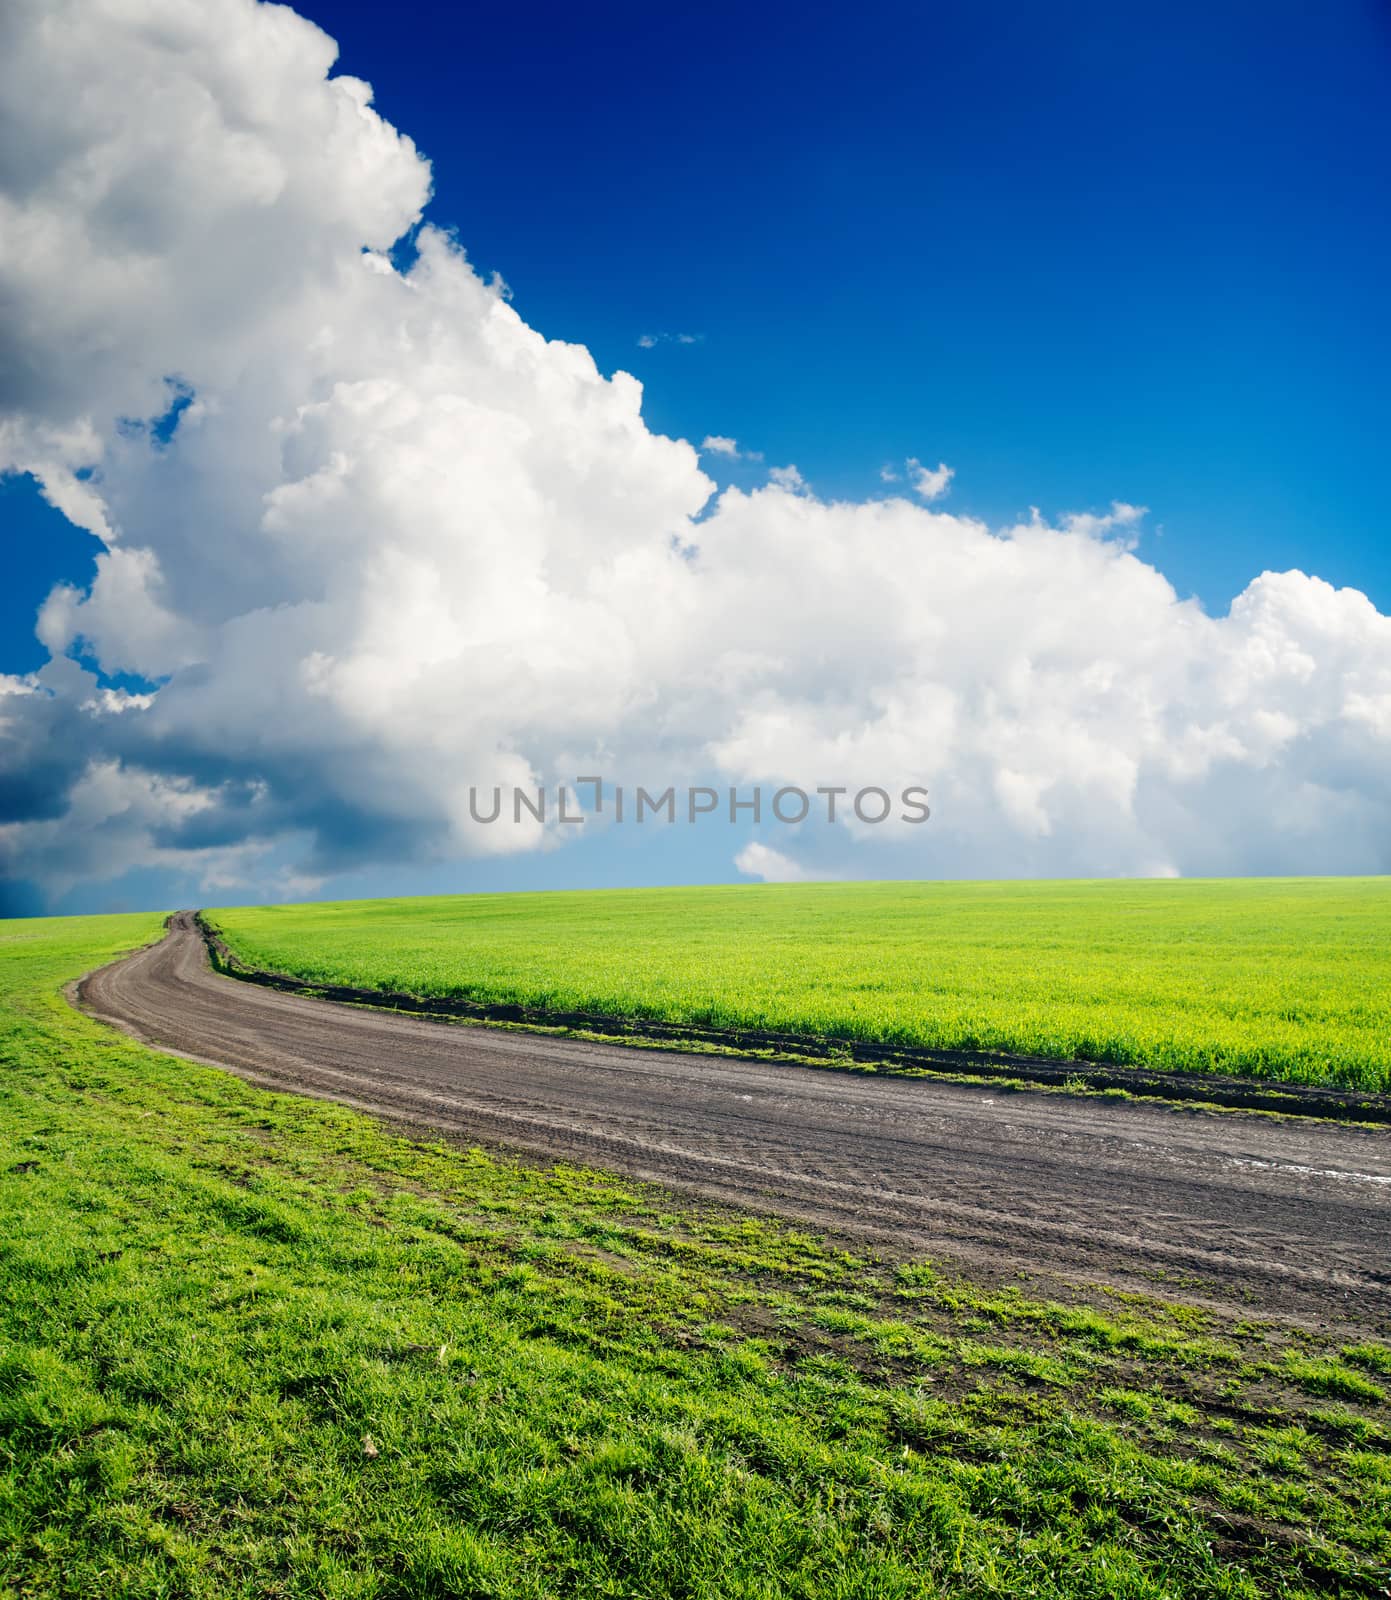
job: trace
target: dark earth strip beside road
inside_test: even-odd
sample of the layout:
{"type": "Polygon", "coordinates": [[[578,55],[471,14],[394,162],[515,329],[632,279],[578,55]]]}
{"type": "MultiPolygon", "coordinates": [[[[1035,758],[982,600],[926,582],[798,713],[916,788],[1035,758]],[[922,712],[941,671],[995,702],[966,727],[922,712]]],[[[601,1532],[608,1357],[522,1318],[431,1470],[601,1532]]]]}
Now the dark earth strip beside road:
{"type": "Polygon", "coordinates": [[[864,1066],[902,1076],[929,1075],[979,1078],[1101,1092],[1116,1089],[1128,1094],[1243,1109],[1391,1124],[1391,1095],[1330,1086],[1192,1072],[1165,1071],[1089,1061],[903,1046],[868,1040],[788,1034],[750,1028],[732,1029],[643,1017],[623,1017],[483,1001],[454,996],[418,996],[392,991],[312,982],[284,973],[248,967],[227,944],[202,912],[192,914],[206,941],[214,967],[242,980],[293,993],[445,1019],[513,1024],[624,1041],[666,1042],[679,1051],[707,1045],[728,1053],[770,1055],[835,1066],[864,1066]]]}
{"type": "Polygon", "coordinates": [[[213,971],[193,913],[179,913],[163,941],[86,977],[75,989],[81,1008],[149,1044],[233,1071],[265,1087],[326,1098],[448,1137],[619,1172],[692,1194],[801,1220],[844,1237],[988,1268],[1088,1278],[1153,1292],[1182,1287],[1185,1298],[1238,1299],[1256,1313],[1391,1328],[1391,1137],[1383,1130],[1298,1119],[834,1071],[792,1064],[643,1048],[432,1020],[334,1003],[239,981],[213,971]]]}

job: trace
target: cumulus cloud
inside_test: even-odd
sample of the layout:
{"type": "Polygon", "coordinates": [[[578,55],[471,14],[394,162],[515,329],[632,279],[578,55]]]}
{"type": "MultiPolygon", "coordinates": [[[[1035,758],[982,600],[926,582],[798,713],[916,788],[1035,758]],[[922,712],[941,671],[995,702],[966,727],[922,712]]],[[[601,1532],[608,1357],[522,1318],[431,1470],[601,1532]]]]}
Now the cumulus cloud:
{"type": "Polygon", "coordinates": [[[935,501],[945,495],[954,476],[954,470],[942,462],[936,469],[925,468],[916,458],[909,458],[905,465],[908,479],[915,493],[925,501],[935,501]]]}
{"type": "Polygon", "coordinates": [[[742,460],[756,463],[763,460],[763,452],[741,449],[736,439],[730,437],[717,435],[706,435],[700,447],[702,453],[712,454],[734,460],[742,460]]]}
{"type": "MultiPolygon", "coordinates": [[[[905,499],[826,503],[787,465],[757,489],[716,491],[692,445],[647,428],[638,381],[532,329],[447,233],[421,221],[431,172],[411,142],[375,115],[366,85],[332,73],[333,43],[288,9],[239,0],[11,0],[0,32],[0,468],[33,473],[54,505],[103,544],[91,587],[56,589],[37,621],[52,660],[36,675],[0,680],[0,903],[151,865],[269,893],[358,866],[557,847],[552,825],[480,826],[469,790],[603,773],[613,781],[929,786],[932,823],[805,827],[791,856],[767,843],[738,855],[754,876],[1387,870],[1391,826],[1391,623],[1362,595],[1296,572],[1259,574],[1221,617],[1185,600],[1129,547],[1142,507],[996,527],[905,499]],[[123,672],[147,681],[135,695],[105,681],[123,672]]],[[[929,503],[946,491],[951,469],[909,463],[910,484],[929,503]]],[[[737,441],[710,435],[701,448],[728,459],[737,441]]]]}
{"type": "Polygon", "coordinates": [[[680,346],[689,346],[703,342],[704,335],[681,332],[670,332],[662,331],[654,333],[643,333],[636,341],[639,348],[649,350],[663,344],[673,343],[680,346]]]}
{"type": "Polygon", "coordinates": [[[776,466],[769,469],[769,480],[773,485],[790,493],[800,493],[806,490],[808,486],[805,479],[797,466],[790,464],[783,466],[776,466]]]}
{"type": "Polygon", "coordinates": [[[796,882],[807,881],[809,874],[790,856],[756,840],[752,840],[735,856],[735,865],[740,872],[765,882],[796,882]]]}
{"type": "Polygon", "coordinates": [[[1118,537],[1132,549],[1138,540],[1139,524],[1148,513],[1148,508],[1119,501],[1113,501],[1107,513],[1068,513],[1062,519],[1062,525],[1067,531],[1099,538],[1110,536],[1118,537]]]}

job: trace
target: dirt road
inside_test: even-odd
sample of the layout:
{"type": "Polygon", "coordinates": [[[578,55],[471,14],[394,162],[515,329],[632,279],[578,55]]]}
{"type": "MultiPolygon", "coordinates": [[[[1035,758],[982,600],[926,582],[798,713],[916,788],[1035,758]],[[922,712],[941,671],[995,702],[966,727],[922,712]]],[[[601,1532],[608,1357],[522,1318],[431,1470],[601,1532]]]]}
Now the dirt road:
{"type": "Polygon", "coordinates": [[[751,1208],[789,1215],[840,1235],[987,1267],[1103,1280],[1149,1290],[1181,1283],[1187,1298],[1241,1299],[1260,1312],[1391,1328],[1391,1135],[1382,1130],[1036,1092],[1019,1092],[603,1044],[374,1012],[252,986],[212,972],[191,914],[183,913],[163,942],[85,978],[77,991],[82,1008],[153,1045],[220,1066],[267,1087],[331,1099],[453,1137],[604,1168],[751,1208]]]}

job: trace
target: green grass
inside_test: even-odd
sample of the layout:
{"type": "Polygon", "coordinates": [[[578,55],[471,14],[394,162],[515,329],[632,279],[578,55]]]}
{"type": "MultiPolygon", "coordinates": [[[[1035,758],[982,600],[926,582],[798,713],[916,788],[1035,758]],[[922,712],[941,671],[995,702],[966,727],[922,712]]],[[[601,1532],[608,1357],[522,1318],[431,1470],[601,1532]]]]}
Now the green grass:
{"type": "Polygon", "coordinates": [[[244,961],[321,982],[718,1027],[741,1027],[937,1048],[997,1051],[1385,1090],[1391,1085],[1391,878],[1372,879],[775,885],[389,900],[218,911],[214,918],[244,961]]]}
{"type": "Polygon", "coordinates": [[[0,1592],[8,1596],[682,1596],[827,1596],[1285,1597],[1380,1593],[1391,1557],[1391,1347],[1361,1328],[1336,1341],[1185,1303],[1027,1281],[967,1283],[936,1264],[854,1256],[780,1223],[675,1202],[658,1190],[565,1166],[546,1170],[400,1136],[349,1110],[261,1091],[213,1070],[158,1055],[73,1013],[60,996],[62,981],[155,934],[154,917],[0,923],[0,1592]]]}

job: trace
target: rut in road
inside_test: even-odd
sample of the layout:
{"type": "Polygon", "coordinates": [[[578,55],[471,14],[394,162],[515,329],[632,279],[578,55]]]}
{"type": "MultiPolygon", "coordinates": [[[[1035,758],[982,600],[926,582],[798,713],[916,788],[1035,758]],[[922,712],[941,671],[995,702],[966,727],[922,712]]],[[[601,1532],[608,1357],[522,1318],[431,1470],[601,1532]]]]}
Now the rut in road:
{"type": "Polygon", "coordinates": [[[1185,1298],[1239,1299],[1261,1312],[1386,1329],[1391,1323],[1391,1140],[1386,1130],[1154,1104],[875,1076],[788,1064],[646,1049],[372,1011],[242,983],[213,971],[191,913],[178,913],[165,940],[82,979],[75,994],[82,1009],[152,1045],[220,1067],[267,1087],[334,1100],[445,1136],[616,1171],[688,1193],[794,1218],[847,1238],[1003,1272],[1058,1273],[1162,1293],[1164,1281],[1183,1280],[1185,1298]]]}

